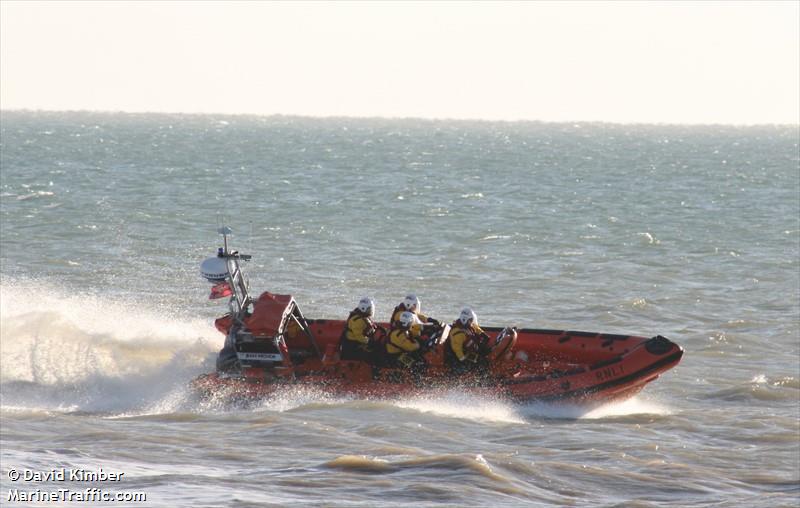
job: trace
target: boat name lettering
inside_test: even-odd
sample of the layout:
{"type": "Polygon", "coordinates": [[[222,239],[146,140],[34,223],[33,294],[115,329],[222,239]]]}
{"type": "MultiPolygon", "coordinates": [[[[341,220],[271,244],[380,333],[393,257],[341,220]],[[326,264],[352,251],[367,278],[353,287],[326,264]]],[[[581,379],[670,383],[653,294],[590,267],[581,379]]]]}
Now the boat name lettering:
{"type": "Polygon", "coordinates": [[[596,374],[597,378],[602,381],[621,375],[623,372],[623,365],[618,365],[616,366],[608,367],[598,371],[596,374]]]}
{"type": "Polygon", "coordinates": [[[282,361],[282,356],[279,354],[259,353],[239,352],[238,356],[240,360],[247,360],[270,361],[282,361]]]}

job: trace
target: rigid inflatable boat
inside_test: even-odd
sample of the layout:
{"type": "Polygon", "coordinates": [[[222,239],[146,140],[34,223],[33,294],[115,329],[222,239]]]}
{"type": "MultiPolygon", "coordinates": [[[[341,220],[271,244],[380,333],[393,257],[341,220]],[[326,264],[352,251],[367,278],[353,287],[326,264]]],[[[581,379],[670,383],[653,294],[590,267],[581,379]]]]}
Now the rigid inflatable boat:
{"type": "Polygon", "coordinates": [[[681,360],[684,349],[661,335],[651,337],[578,331],[484,327],[489,339],[480,368],[456,373],[444,362],[450,325],[438,326],[423,337],[424,368],[411,370],[401,367],[383,367],[362,361],[347,361],[340,358],[340,343],[346,320],[307,319],[292,296],[265,292],[252,299],[240,265],[251,257],[228,249],[229,228],[221,228],[225,246],[200,266],[203,276],[214,284],[210,298],[229,297],[229,312],[215,321],[215,327],[227,337],[218,358],[216,372],[200,376],[191,383],[201,397],[238,401],[262,398],[293,385],[313,386],[335,394],[382,398],[400,396],[432,389],[457,387],[474,393],[518,401],[563,401],[582,404],[595,404],[631,397],[681,360]]]}

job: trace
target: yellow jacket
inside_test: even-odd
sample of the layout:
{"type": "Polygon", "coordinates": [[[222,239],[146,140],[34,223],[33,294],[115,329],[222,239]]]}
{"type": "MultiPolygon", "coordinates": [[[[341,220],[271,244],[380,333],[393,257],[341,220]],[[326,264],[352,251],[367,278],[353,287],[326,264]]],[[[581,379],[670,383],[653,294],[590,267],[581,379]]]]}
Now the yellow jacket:
{"type": "Polygon", "coordinates": [[[484,332],[478,325],[472,324],[466,329],[460,321],[456,321],[452,326],[449,337],[450,347],[460,362],[466,358],[465,346],[468,349],[477,346],[477,340],[484,332]]]}
{"type": "MultiPolygon", "coordinates": [[[[415,339],[421,336],[423,326],[419,323],[426,323],[429,317],[418,312],[412,312],[417,318],[419,322],[412,325],[411,330],[411,334],[415,339]]],[[[400,318],[403,312],[407,311],[402,305],[398,305],[394,310],[391,318],[390,325],[394,328],[398,327],[400,318]]]]}
{"type": "Polygon", "coordinates": [[[388,353],[394,355],[406,352],[412,352],[417,350],[420,348],[420,344],[414,339],[410,331],[398,328],[393,330],[389,334],[389,338],[386,344],[386,349],[388,353]]]}
{"type": "Polygon", "coordinates": [[[358,312],[352,312],[348,319],[345,334],[345,338],[348,340],[360,343],[360,344],[367,345],[374,330],[374,324],[370,318],[358,312]]]}

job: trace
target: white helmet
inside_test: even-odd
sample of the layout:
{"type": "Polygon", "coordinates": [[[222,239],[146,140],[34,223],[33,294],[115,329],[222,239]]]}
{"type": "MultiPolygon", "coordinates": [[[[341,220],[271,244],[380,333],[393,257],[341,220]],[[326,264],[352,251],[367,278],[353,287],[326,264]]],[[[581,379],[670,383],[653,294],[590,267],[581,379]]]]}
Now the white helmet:
{"type": "Polygon", "coordinates": [[[369,316],[374,315],[374,301],[370,298],[365,296],[358,302],[357,309],[361,312],[369,316]]]}
{"type": "Polygon", "coordinates": [[[416,317],[413,313],[406,311],[401,314],[399,318],[399,322],[402,328],[408,328],[416,322],[416,317]]]}
{"type": "Polygon", "coordinates": [[[402,303],[407,310],[414,310],[417,312],[421,312],[421,303],[418,297],[413,294],[408,294],[404,299],[402,303]]]}
{"type": "Polygon", "coordinates": [[[462,324],[466,326],[471,322],[477,325],[477,317],[473,310],[467,307],[462,310],[458,319],[462,324]]]}

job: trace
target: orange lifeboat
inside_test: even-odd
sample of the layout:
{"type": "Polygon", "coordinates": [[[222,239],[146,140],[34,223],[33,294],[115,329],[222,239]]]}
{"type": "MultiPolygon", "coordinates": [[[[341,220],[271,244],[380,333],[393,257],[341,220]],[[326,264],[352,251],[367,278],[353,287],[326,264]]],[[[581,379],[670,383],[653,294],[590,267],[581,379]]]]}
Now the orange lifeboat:
{"type": "Polygon", "coordinates": [[[249,260],[250,256],[228,251],[227,240],[228,228],[221,228],[226,245],[200,266],[203,276],[215,285],[210,298],[229,296],[230,312],[215,321],[215,327],[227,337],[218,358],[216,372],[200,376],[191,384],[202,397],[225,397],[235,400],[260,398],[292,385],[316,386],[333,393],[374,397],[390,397],[437,388],[458,387],[477,393],[519,401],[566,401],[576,403],[601,403],[630,397],[680,362],[684,352],[680,346],[660,335],[651,337],[563,330],[521,329],[492,327],[484,328],[489,337],[481,362],[465,372],[448,367],[445,352],[450,325],[437,327],[426,338],[420,368],[387,367],[362,361],[342,360],[339,356],[340,342],[346,322],[342,320],[306,319],[292,296],[264,292],[256,300],[250,297],[247,284],[241,272],[240,262],[249,260]]]}
{"type": "Polygon", "coordinates": [[[277,295],[265,292],[254,303],[253,312],[246,316],[238,328],[230,314],[216,320],[216,327],[228,335],[226,348],[221,353],[217,372],[201,376],[194,381],[194,387],[203,395],[210,396],[222,390],[236,398],[256,398],[266,396],[291,384],[315,385],[335,393],[385,397],[449,386],[465,386],[471,391],[523,401],[603,402],[630,397],[681,360],[684,349],[662,336],[651,337],[558,330],[485,328],[491,344],[483,369],[455,376],[445,364],[443,350],[450,326],[445,326],[432,336],[424,356],[426,367],[423,372],[411,372],[405,369],[377,367],[361,361],[339,360],[339,343],[345,324],[344,320],[305,319],[291,295],[277,295]]]}

